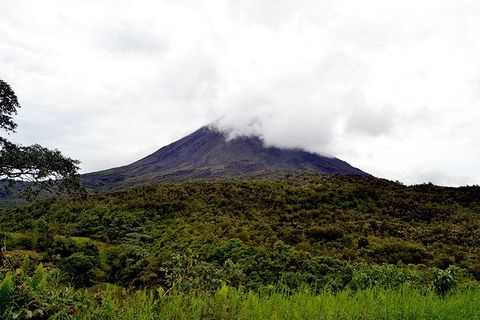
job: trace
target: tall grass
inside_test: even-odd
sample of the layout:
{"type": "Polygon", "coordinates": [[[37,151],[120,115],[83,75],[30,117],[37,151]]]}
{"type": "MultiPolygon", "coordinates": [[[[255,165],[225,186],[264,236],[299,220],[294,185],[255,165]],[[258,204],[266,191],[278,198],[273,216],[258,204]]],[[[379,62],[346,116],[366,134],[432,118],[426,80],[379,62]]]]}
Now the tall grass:
{"type": "Polygon", "coordinates": [[[345,289],[337,291],[312,289],[308,287],[292,290],[284,286],[268,286],[255,291],[249,291],[224,285],[216,291],[187,289],[179,287],[166,293],[161,287],[157,289],[131,290],[111,285],[103,285],[88,289],[74,289],[61,284],[61,275],[58,269],[45,269],[40,263],[30,275],[27,271],[31,269],[27,258],[20,268],[14,270],[0,269],[0,319],[119,319],[160,319],[246,319],[346,319],[480,319],[480,287],[478,282],[464,282],[451,290],[440,291],[434,286],[421,287],[411,282],[392,287],[379,284],[361,289],[345,289]]]}
{"type": "Polygon", "coordinates": [[[152,291],[139,291],[128,293],[114,287],[109,287],[101,292],[90,294],[88,298],[91,303],[83,307],[73,317],[77,319],[238,319],[387,319],[480,319],[480,289],[459,289],[442,296],[432,291],[421,290],[406,286],[393,290],[375,287],[357,291],[345,290],[335,293],[328,291],[315,293],[306,288],[293,293],[280,290],[261,292],[249,292],[224,286],[215,293],[200,292],[184,293],[173,293],[163,297],[152,291]]]}

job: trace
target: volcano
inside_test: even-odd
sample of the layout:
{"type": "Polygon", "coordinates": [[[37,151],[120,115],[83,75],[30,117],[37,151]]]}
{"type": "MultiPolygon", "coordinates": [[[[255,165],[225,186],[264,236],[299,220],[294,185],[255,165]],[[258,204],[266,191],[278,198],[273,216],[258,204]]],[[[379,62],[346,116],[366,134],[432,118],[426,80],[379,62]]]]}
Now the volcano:
{"type": "Polygon", "coordinates": [[[91,189],[120,189],[145,184],[168,182],[183,182],[194,179],[225,178],[271,177],[294,172],[313,172],[327,174],[352,175],[369,175],[364,172],[337,158],[328,157],[298,149],[286,149],[265,146],[261,138],[254,136],[242,136],[229,138],[227,134],[212,127],[203,127],[189,135],[160,149],[147,157],[125,166],[82,175],[82,185],[91,189]]]}

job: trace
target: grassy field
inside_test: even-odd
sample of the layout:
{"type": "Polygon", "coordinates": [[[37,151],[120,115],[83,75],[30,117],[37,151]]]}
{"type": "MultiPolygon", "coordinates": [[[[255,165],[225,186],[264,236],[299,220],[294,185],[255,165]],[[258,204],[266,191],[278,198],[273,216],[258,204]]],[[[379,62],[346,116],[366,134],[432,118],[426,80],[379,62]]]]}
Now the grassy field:
{"type": "Polygon", "coordinates": [[[102,292],[90,296],[91,301],[96,301],[75,314],[75,319],[316,319],[459,319],[480,319],[480,291],[476,289],[468,289],[458,290],[442,297],[431,291],[423,291],[405,286],[397,290],[389,290],[374,288],[353,292],[346,289],[336,294],[326,291],[316,295],[307,289],[292,294],[275,290],[256,293],[234,289],[224,286],[215,293],[198,293],[185,294],[175,293],[165,296],[153,292],[141,291],[129,294],[122,290],[111,287],[102,292]]]}

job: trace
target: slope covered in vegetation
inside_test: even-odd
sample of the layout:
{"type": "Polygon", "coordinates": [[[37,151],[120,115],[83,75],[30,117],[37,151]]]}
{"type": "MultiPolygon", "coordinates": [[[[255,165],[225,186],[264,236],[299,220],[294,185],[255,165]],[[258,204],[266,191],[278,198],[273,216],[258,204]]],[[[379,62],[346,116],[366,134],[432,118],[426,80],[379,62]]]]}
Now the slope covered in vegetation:
{"type": "MultiPolygon", "coordinates": [[[[452,266],[460,268],[471,278],[480,279],[480,187],[446,188],[429,185],[407,187],[400,184],[371,177],[352,177],[303,174],[291,176],[281,180],[235,181],[203,181],[142,187],[130,190],[92,195],[84,200],[68,199],[38,203],[26,208],[3,213],[0,218],[0,228],[6,235],[7,247],[20,261],[25,252],[36,252],[38,260],[58,266],[71,276],[70,282],[78,287],[107,282],[128,286],[162,285],[166,288],[187,284],[194,287],[217,287],[221,282],[253,288],[284,282],[291,288],[304,284],[342,288],[349,286],[358,269],[369,275],[365,281],[374,281],[380,265],[389,264],[402,271],[400,277],[423,281],[418,273],[433,274],[435,269],[444,270],[452,266]]],[[[425,275],[424,283],[432,280],[425,275]]]]}

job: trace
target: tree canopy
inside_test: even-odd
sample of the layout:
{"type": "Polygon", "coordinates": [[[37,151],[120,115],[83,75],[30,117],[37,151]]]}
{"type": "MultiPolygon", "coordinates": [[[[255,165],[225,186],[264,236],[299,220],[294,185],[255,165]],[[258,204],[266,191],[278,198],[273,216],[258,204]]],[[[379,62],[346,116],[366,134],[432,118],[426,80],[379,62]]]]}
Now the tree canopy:
{"type": "Polygon", "coordinates": [[[79,161],[66,157],[59,151],[55,149],[51,150],[37,144],[29,146],[24,146],[10,141],[7,136],[15,132],[17,125],[13,118],[17,113],[20,104],[15,93],[7,82],[0,80],[0,128],[5,133],[0,136],[0,178],[3,186],[11,186],[17,182],[28,182],[28,189],[40,185],[46,187],[50,190],[61,191],[61,192],[68,191],[79,190],[79,179],[78,168],[79,161]]]}

